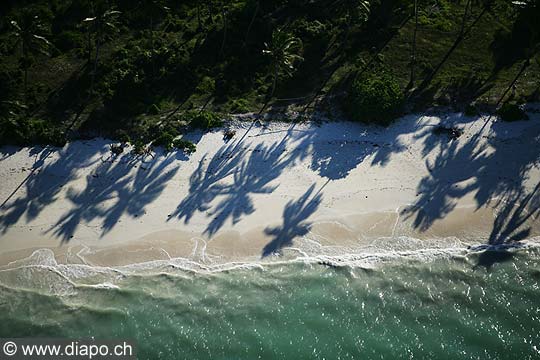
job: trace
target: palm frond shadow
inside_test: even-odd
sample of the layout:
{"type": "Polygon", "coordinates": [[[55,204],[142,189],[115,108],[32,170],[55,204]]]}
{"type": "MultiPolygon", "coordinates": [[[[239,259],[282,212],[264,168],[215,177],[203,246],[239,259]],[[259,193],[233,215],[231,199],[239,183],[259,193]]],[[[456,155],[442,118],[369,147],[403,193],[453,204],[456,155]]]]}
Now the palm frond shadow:
{"type": "Polygon", "coordinates": [[[277,254],[285,247],[292,245],[294,239],[307,234],[311,225],[307,220],[318,208],[322,200],[322,188],[314,194],[315,187],[314,183],[303,195],[296,200],[292,200],[287,203],[284,209],[282,217],[283,219],[283,225],[276,227],[267,227],[264,232],[274,238],[263,248],[262,257],[277,254]]]}
{"type": "MultiPolygon", "coordinates": [[[[476,210],[490,205],[495,211],[492,229],[487,240],[489,246],[512,245],[531,236],[532,226],[540,212],[539,184],[532,189],[527,186],[530,171],[540,163],[540,153],[538,149],[538,141],[540,137],[540,127],[534,124],[524,129],[520,137],[505,138],[506,124],[495,123],[487,134],[475,134],[463,144],[453,141],[449,143],[441,143],[435,146],[428,144],[437,153],[434,161],[425,160],[429,174],[421,179],[417,188],[417,200],[401,212],[405,220],[413,219],[413,227],[425,232],[437,221],[444,218],[454,210],[459,200],[470,194],[476,203],[476,210]],[[513,144],[519,145],[522,150],[517,157],[513,144]],[[488,137],[487,142],[481,142],[482,137],[488,137]]],[[[479,265],[490,267],[495,262],[508,260],[508,256],[494,252],[488,248],[485,254],[480,256],[479,265]]],[[[428,138],[424,141],[432,141],[428,138]]]]}
{"type": "Polygon", "coordinates": [[[2,204],[2,213],[0,216],[0,231],[5,234],[9,227],[15,224],[23,218],[28,222],[32,221],[49,205],[57,200],[63,187],[69,182],[77,178],[77,170],[92,165],[97,160],[93,159],[94,151],[88,150],[71,144],[59,152],[56,157],[52,158],[53,151],[48,148],[41,149],[35,153],[37,159],[33,165],[28,175],[23,181],[2,204]],[[15,196],[19,189],[24,189],[23,195],[19,195],[13,200],[10,199],[15,196]]]}
{"type": "Polygon", "coordinates": [[[167,183],[172,179],[179,169],[179,165],[174,165],[175,156],[168,156],[164,159],[160,159],[144,165],[139,165],[135,172],[131,171],[137,162],[135,159],[127,159],[121,158],[114,161],[105,161],[97,167],[94,173],[87,175],[84,189],[69,188],[67,192],[67,197],[73,207],[68,211],[46,232],[60,238],[63,243],[68,242],[74,235],[79,227],[84,224],[88,226],[93,221],[99,221],[98,232],[102,237],[112,230],[118,223],[124,214],[133,217],[138,217],[144,214],[148,205],[158,198],[163,191],[167,183]]]}

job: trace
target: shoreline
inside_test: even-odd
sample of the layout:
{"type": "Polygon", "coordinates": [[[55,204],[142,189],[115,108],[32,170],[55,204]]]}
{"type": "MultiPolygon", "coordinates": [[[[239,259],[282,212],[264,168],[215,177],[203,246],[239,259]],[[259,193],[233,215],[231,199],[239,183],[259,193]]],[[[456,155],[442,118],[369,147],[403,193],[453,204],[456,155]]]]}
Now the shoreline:
{"type": "MultiPolygon", "coordinates": [[[[151,261],[161,256],[180,257],[208,264],[273,257],[288,248],[308,244],[318,247],[323,255],[332,247],[360,248],[370,241],[385,239],[387,247],[398,246],[393,240],[402,236],[426,241],[456,237],[464,243],[503,244],[525,228],[528,232],[522,240],[540,235],[535,203],[540,174],[537,157],[530,145],[540,135],[539,114],[531,113],[531,120],[515,123],[490,122],[484,130],[485,117],[468,118],[458,114],[448,114],[444,117],[410,115],[385,128],[345,122],[295,124],[269,122],[244,134],[248,124],[235,122],[229,124],[239,134],[228,143],[223,140],[221,130],[206,133],[192,132],[185,137],[197,142],[198,151],[189,158],[180,152],[163,154],[158,151],[154,158],[136,159],[127,153],[114,160],[108,158],[108,141],[101,139],[73,142],[44,156],[43,148],[33,147],[5,153],[0,163],[1,199],[8,199],[0,211],[0,261],[2,265],[31,249],[49,248],[60,254],[69,252],[69,248],[86,247],[105,254],[95,262],[105,266],[151,261]],[[439,125],[460,127],[465,133],[457,140],[450,140],[443,135],[433,135],[432,128],[439,125]],[[517,224],[507,224],[507,220],[517,216],[517,224]]],[[[68,264],[77,258],[64,255],[68,264]]]]}
{"type": "MultiPolygon", "coordinates": [[[[441,243],[436,246],[397,250],[379,249],[337,253],[323,253],[310,255],[295,247],[287,248],[284,256],[262,259],[229,259],[225,262],[217,262],[205,263],[182,257],[164,258],[150,258],[136,262],[129,261],[124,264],[100,264],[90,263],[80,257],[76,261],[63,262],[65,248],[47,248],[27,249],[0,255],[0,272],[4,281],[11,272],[16,274],[22,270],[35,270],[39,272],[51,272],[63,278],[74,286],[96,286],[107,284],[116,287],[115,283],[131,276],[172,275],[182,273],[205,274],[224,273],[235,270],[264,269],[297,264],[312,266],[318,265],[330,268],[341,268],[374,270],[386,265],[398,264],[404,261],[414,264],[423,264],[445,260],[454,260],[461,261],[472,256],[469,262],[473,270],[479,267],[490,269],[495,263],[507,261],[522,251],[534,251],[537,255],[540,251],[540,235],[518,243],[508,244],[488,245],[480,243],[466,245],[460,242],[449,243],[441,243]],[[470,263],[474,258],[478,263],[470,263]]],[[[136,248],[135,244],[134,251],[149,251],[147,247],[136,248]]],[[[79,248],[79,255],[88,249],[79,248]]],[[[106,248],[101,248],[97,251],[106,251],[106,248]]],[[[114,249],[121,253],[122,249],[114,249]]]]}

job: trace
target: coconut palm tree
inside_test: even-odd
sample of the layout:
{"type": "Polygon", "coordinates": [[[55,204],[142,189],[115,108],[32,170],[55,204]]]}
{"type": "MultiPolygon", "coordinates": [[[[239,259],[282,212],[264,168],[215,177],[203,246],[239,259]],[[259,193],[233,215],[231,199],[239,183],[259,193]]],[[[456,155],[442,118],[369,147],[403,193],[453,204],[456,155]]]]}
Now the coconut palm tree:
{"type": "Polygon", "coordinates": [[[18,20],[11,21],[12,29],[12,36],[16,37],[15,48],[20,47],[20,51],[21,55],[19,61],[24,73],[24,92],[25,98],[27,97],[28,75],[28,71],[33,61],[33,57],[36,55],[41,54],[49,56],[48,49],[52,44],[43,36],[39,34],[44,32],[44,28],[38,16],[25,11],[18,20]]]}
{"type": "MultiPolygon", "coordinates": [[[[369,0],[336,0],[338,1],[333,1],[327,6],[332,8],[336,14],[339,14],[339,17],[344,16],[346,19],[346,29],[344,37],[347,37],[350,30],[354,25],[358,25],[364,23],[368,19],[371,9],[371,5],[369,0]]],[[[326,2],[326,0],[321,1],[326,2]]]]}
{"type": "Polygon", "coordinates": [[[219,54],[220,57],[221,55],[222,57],[225,46],[227,36],[228,22],[228,18],[227,20],[228,14],[228,8],[222,1],[221,5],[221,9],[223,26],[223,35],[222,42],[219,54]]]}
{"type": "MultiPolygon", "coordinates": [[[[344,14],[346,21],[346,26],[341,39],[341,43],[335,53],[337,55],[345,51],[348,42],[351,29],[354,25],[361,25],[367,21],[371,12],[371,4],[370,0],[339,0],[335,1],[331,1],[326,7],[334,9],[340,14],[344,14]]],[[[325,79],[304,106],[303,111],[305,113],[316,99],[332,78],[337,67],[327,75],[325,79]]],[[[333,45],[332,41],[327,48],[330,49],[333,45]]],[[[323,4],[329,0],[318,0],[323,3],[323,4]]]]}
{"type": "Polygon", "coordinates": [[[288,77],[292,76],[296,68],[297,63],[304,59],[301,55],[303,48],[302,41],[297,37],[280,29],[276,29],[272,34],[272,38],[270,43],[265,43],[265,48],[262,53],[271,58],[272,84],[270,95],[264,106],[260,110],[259,115],[265,109],[268,103],[275,93],[278,78],[283,76],[288,77]]]}
{"type": "MultiPolygon", "coordinates": [[[[255,5],[254,11],[247,29],[245,36],[244,42],[244,46],[246,45],[249,38],[249,35],[250,33],[256,17],[259,11],[260,7],[260,2],[259,0],[255,0],[255,5]]],[[[251,6],[249,1],[246,5],[247,6],[251,6]]]]}
{"type": "Polygon", "coordinates": [[[155,75],[155,66],[154,51],[155,49],[154,40],[156,24],[158,18],[166,14],[170,11],[170,8],[164,5],[164,0],[142,0],[142,8],[145,13],[149,15],[150,27],[149,29],[150,33],[150,47],[152,59],[152,79],[155,75]]]}
{"type": "Polygon", "coordinates": [[[99,3],[96,9],[92,9],[95,15],[84,19],[83,23],[89,27],[89,31],[94,34],[94,51],[95,49],[92,77],[90,89],[93,90],[94,83],[98,65],[101,46],[105,41],[109,37],[117,31],[118,18],[121,12],[114,9],[114,7],[108,8],[103,3],[99,3]]]}
{"type": "Polygon", "coordinates": [[[165,5],[163,0],[142,0],[141,3],[143,11],[149,16],[150,26],[149,31],[150,29],[150,40],[151,50],[154,51],[154,33],[156,29],[156,23],[158,19],[162,16],[166,15],[171,9],[165,5]]]}
{"type": "MultiPolygon", "coordinates": [[[[529,67],[534,57],[540,53],[540,27],[536,24],[540,15],[540,5],[537,1],[529,0],[521,1],[514,1],[513,4],[518,12],[518,16],[516,17],[516,21],[521,27],[525,27],[528,31],[528,42],[527,46],[524,50],[524,60],[518,72],[503,93],[496,105],[498,107],[511,89],[515,88],[517,82],[529,67]]],[[[538,60],[540,65],[540,59],[536,59],[538,60]]]]}
{"type": "Polygon", "coordinates": [[[476,25],[491,7],[493,3],[493,0],[481,0],[482,8],[480,12],[473,18],[472,22],[468,25],[468,21],[472,11],[472,0],[467,0],[465,4],[464,14],[461,23],[460,30],[455,40],[452,45],[438,64],[430,74],[424,79],[418,89],[424,89],[433,79],[438,73],[446,62],[457,48],[470,33],[476,25]]]}
{"type": "Polygon", "coordinates": [[[370,2],[367,0],[346,0],[346,4],[351,17],[352,17],[355,22],[363,23],[367,20],[371,10],[370,6],[370,2]]]}
{"type": "Polygon", "coordinates": [[[410,75],[409,83],[407,87],[408,88],[410,88],[414,86],[415,75],[416,55],[417,32],[418,28],[418,0],[414,0],[413,12],[414,14],[415,21],[415,25],[413,34],[413,38],[411,52],[410,75]]]}

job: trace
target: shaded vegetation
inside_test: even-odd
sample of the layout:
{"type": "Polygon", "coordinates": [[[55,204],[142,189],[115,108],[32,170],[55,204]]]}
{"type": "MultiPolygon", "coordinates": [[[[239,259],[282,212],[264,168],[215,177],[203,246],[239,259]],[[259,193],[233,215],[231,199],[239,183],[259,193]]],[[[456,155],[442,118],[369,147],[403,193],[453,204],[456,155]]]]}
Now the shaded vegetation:
{"type": "Polygon", "coordinates": [[[194,128],[202,129],[207,130],[214,128],[223,126],[223,121],[220,115],[209,111],[192,111],[185,114],[185,119],[188,123],[188,124],[194,128]]]}
{"type": "Polygon", "coordinates": [[[397,117],[400,112],[403,101],[403,95],[398,83],[390,74],[382,73],[383,74],[359,77],[353,81],[346,104],[348,114],[353,119],[357,121],[371,122],[383,125],[388,125],[391,121],[397,117]]]}
{"type": "Polygon", "coordinates": [[[20,2],[2,1],[0,25],[0,111],[1,143],[26,144],[38,142],[62,144],[60,139],[103,135],[116,138],[122,133],[139,142],[157,140],[156,131],[172,124],[179,133],[191,126],[205,130],[221,126],[225,113],[276,111],[297,107],[301,110],[327,109],[329,104],[342,104],[354,119],[386,124],[398,115],[401,103],[406,110],[451,105],[461,110],[471,103],[479,110],[492,109],[497,104],[539,100],[540,64],[538,59],[540,6],[537,1],[508,2],[504,0],[462,1],[438,0],[378,0],[366,1],[324,0],[307,1],[277,0],[188,1],[156,0],[125,1],[121,0],[31,0],[20,2]]]}
{"type": "Polygon", "coordinates": [[[180,139],[175,139],[173,142],[173,146],[178,149],[183,151],[188,154],[194,153],[196,150],[196,145],[192,142],[188,140],[180,139]]]}
{"type": "Polygon", "coordinates": [[[518,105],[514,104],[506,103],[498,110],[498,114],[503,121],[515,121],[524,120],[528,119],[528,116],[518,105]]]}

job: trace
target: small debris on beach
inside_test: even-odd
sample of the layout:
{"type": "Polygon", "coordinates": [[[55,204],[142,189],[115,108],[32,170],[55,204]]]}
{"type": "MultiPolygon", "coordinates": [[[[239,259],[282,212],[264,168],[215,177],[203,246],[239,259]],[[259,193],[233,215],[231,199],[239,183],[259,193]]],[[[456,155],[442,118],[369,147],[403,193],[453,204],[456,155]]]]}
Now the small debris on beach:
{"type": "Polygon", "coordinates": [[[229,141],[230,140],[236,135],[236,131],[231,129],[228,129],[224,131],[224,135],[223,137],[225,141],[229,141]]]}
{"type": "Polygon", "coordinates": [[[110,147],[110,151],[113,155],[117,156],[123,153],[124,149],[124,146],[122,145],[111,144],[110,147]]]}
{"type": "Polygon", "coordinates": [[[456,127],[447,127],[440,125],[433,130],[434,135],[446,135],[448,136],[450,140],[456,140],[463,134],[463,130],[460,129],[456,127]]]}

